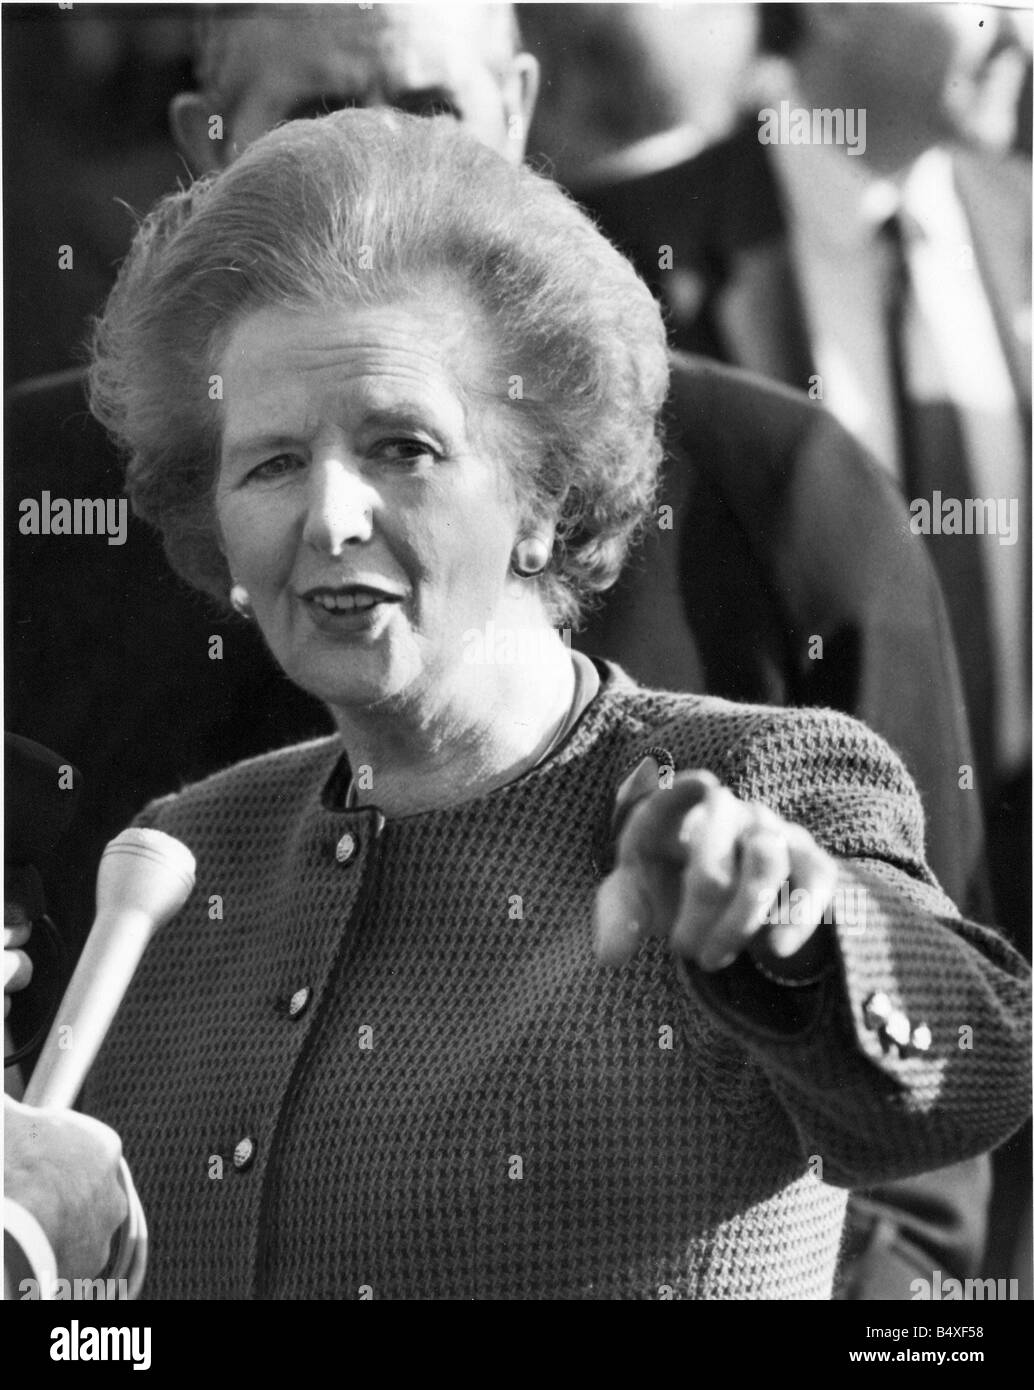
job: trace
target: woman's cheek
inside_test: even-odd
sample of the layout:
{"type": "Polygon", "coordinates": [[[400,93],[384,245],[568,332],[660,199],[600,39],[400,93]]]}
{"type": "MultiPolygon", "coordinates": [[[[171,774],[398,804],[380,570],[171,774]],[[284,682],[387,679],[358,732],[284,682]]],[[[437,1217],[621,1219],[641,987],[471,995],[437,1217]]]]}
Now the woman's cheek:
{"type": "Polygon", "coordinates": [[[221,547],[231,567],[240,554],[242,537],[246,532],[246,528],[242,526],[240,498],[231,492],[217,496],[215,507],[216,523],[221,547]]]}
{"type": "Polygon", "coordinates": [[[289,520],[282,509],[242,496],[228,498],[218,513],[226,558],[235,579],[245,584],[269,583],[290,574],[293,554],[289,539],[291,529],[289,520]]]}

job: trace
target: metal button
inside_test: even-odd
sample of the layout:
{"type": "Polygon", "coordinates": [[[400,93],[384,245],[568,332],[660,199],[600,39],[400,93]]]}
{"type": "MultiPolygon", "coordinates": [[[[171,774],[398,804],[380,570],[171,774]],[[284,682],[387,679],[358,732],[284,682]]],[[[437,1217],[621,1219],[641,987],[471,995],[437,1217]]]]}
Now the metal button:
{"type": "Polygon", "coordinates": [[[338,841],[335,851],[336,860],[342,864],[346,863],[354,856],[357,846],[355,836],[349,832],[345,832],[338,841]]]}
{"type": "Polygon", "coordinates": [[[908,1046],[911,1036],[911,1027],[909,1019],[901,1010],[893,1010],[890,1016],[885,1022],[883,1030],[888,1038],[900,1048],[904,1048],[908,1046]]]}
{"type": "Polygon", "coordinates": [[[884,992],[875,992],[864,1003],[864,1015],[867,1026],[874,1029],[885,1024],[893,1012],[890,999],[884,992]]]}
{"type": "Polygon", "coordinates": [[[912,1030],[911,1039],[911,1047],[917,1051],[922,1052],[928,1051],[932,1044],[932,1032],[927,1024],[921,1023],[912,1030]]]}
{"type": "Polygon", "coordinates": [[[310,989],[307,987],[303,987],[294,992],[289,1000],[288,1009],[288,1013],[291,1018],[296,1018],[302,1014],[308,1005],[310,997],[310,989]]]}
{"type": "Polygon", "coordinates": [[[254,1141],[248,1136],[240,1140],[235,1147],[233,1154],[233,1162],[236,1169],[242,1170],[248,1167],[253,1160],[255,1148],[254,1141]]]}

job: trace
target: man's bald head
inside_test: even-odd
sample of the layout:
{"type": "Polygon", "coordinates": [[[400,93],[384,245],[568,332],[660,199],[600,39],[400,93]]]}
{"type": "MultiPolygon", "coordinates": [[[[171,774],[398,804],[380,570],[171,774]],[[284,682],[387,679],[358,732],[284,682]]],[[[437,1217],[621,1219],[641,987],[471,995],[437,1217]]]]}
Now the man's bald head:
{"type": "Polygon", "coordinates": [[[313,117],[347,106],[389,106],[414,114],[447,116],[462,122],[476,137],[514,161],[520,161],[539,80],[536,61],[522,50],[512,5],[271,5],[211,6],[199,21],[196,71],[200,91],[175,97],[169,114],[178,145],[196,174],[227,164],[251,142],[284,120],[313,117]]]}

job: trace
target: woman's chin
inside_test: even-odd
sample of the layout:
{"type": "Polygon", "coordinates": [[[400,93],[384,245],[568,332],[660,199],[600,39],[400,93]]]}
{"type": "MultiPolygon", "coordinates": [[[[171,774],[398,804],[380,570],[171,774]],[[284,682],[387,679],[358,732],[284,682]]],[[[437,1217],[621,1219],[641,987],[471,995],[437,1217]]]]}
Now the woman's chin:
{"type": "Polygon", "coordinates": [[[380,605],[364,613],[333,615],[311,612],[308,608],[301,622],[285,626],[279,643],[267,632],[267,646],[290,680],[308,693],[335,708],[358,707],[374,704],[400,692],[414,675],[417,662],[404,636],[390,620],[394,615],[393,606],[380,605]]]}
{"type": "Polygon", "coordinates": [[[317,659],[304,660],[285,668],[289,677],[298,685],[337,711],[360,710],[400,695],[415,677],[414,663],[406,661],[398,654],[379,646],[375,649],[355,647],[329,655],[322,652],[317,659]]]}

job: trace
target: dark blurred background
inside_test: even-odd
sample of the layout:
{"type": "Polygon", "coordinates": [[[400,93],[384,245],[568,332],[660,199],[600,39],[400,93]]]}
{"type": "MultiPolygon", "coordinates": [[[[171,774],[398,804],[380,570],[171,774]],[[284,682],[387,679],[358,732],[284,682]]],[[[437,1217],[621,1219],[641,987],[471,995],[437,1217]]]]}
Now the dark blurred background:
{"type": "Polygon", "coordinates": [[[101,305],[132,234],[134,218],[186,173],[167,136],[166,109],[170,96],[191,85],[191,5],[78,5],[64,11],[55,4],[15,4],[2,7],[5,377],[6,383],[79,363],[86,321],[101,305]],[[73,269],[59,270],[59,247],[72,246],[73,269]]]}
{"type": "MultiPolygon", "coordinates": [[[[166,112],[171,95],[192,86],[192,27],[197,4],[75,4],[69,10],[50,4],[3,4],[2,24],[5,322],[5,383],[81,363],[86,322],[103,301],[138,215],[188,175],[168,135],[166,112]],[[62,246],[73,248],[73,269],[58,268],[62,246]]],[[[542,63],[542,89],[529,144],[529,158],[577,194],[621,175],[623,152],[649,138],[673,133],[687,155],[720,139],[772,84],[779,57],[757,49],[769,5],[739,4],[529,4],[516,7],[527,44],[542,63]]],[[[1017,109],[1023,112],[1012,133],[990,132],[988,140],[1030,150],[1029,84],[1017,109]]],[[[1015,23],[1029,32],[1031,14],[1021,11],[1015,23]]]]}

